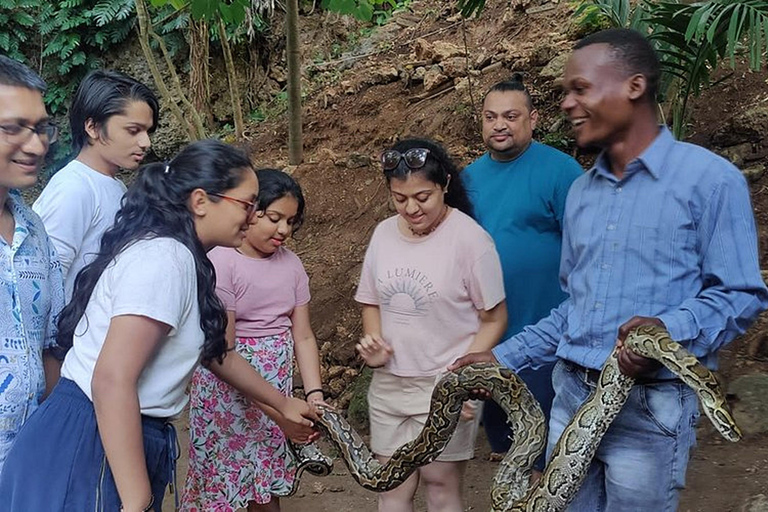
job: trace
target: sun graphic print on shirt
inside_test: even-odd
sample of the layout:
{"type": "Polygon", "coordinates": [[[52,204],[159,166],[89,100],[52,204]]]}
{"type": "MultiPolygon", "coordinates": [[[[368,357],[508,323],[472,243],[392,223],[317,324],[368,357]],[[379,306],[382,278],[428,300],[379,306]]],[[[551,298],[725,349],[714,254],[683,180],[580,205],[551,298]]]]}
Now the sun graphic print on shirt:
{"type": "Polygon", "coordinates": [[[408,267],[398,267],[387,271],[379,279],[380,307],[396,316],[396,323],[410,324],[412,318],[426,316],[429,312],[433,300],[439,296],[431,279],[421,271],[408,267]]]}

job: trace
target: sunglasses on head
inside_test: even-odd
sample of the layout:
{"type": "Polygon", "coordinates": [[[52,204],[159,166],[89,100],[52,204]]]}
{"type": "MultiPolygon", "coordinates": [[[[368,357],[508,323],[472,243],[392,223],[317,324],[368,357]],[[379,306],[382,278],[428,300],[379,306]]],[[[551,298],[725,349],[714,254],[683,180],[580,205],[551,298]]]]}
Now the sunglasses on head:
{"type": "Polygon", "coordinates": [[[382,153],[381,158],[381,163],[384,171],[388,171],[393,170],[398,167],[402,159],[410,169],[421,169],[426,163],[430,150],[425,148],[412,148],[402,153],[393,149],[388,150],[382,153]]]}

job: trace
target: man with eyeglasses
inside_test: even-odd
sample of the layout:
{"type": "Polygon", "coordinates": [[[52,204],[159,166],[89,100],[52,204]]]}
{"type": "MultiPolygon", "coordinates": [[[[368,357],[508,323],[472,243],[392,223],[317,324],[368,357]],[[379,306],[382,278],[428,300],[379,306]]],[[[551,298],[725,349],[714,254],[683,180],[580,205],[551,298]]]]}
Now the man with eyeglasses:
{"type": "MultiPolygon", "coordinates": [[[[483,100],[482,135],[488,151],[462,172],[479,223],[493,238],[502,263],[508,315],[508,328],[501,340],[509,338],[544,317],[565,298],[558,279],[562,232],[562,221],[567,193],[573,181],[583,174],[581,167],[574,159],[554,148],[532,140],[538,117],[529,93],[518,74],[511,79],[500,82],[491,87],[483,100]]],[[[483,411],[483,425],[492,450],[492,459],[499,459],[511,447],[511,432],[506,415],[494,402],[486,402],[483,411]]],[[[547,419],[554,394],[551,381],[553,363],[534,370],[523,370],[520,375],[541,405],[547,419]]],[[[544,467],[544,457],[536,461],[534,469],[540,472],[544,467]]]]}
{"type": "Polygon", "coordinates": [[[25,205],[18,190],[33,186],[50,145],[56,138],[57,130],[48,117],[42,96],[46,87],[42,79],[24,65],[0,55],[0,202],[2,206],[0,213],[0,473],[7,453],[18,431],[58,380],[60,364],[56,342],[56,317],[64,305],[63,283],[59,261],[39,217],[25,205]]]}

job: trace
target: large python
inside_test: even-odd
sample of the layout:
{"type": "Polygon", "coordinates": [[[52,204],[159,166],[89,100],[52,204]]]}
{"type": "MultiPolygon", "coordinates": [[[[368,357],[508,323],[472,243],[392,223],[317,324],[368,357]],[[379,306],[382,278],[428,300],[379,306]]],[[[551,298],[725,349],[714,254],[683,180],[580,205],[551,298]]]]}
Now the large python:
{"type": "MultiPolygon", "coordinates": [[[[577,412],[563,433],[541,478],[533,487],[528,485],[532,464],[545,447],[545,430],[543,412],[524,384],[513,372],[495,365],[483,363],[466,366],[457,372],[445,375],[438,383],[433,393],[429,417],[418,437],[397,450],[385,464],[380,464],[372,455],[361,438],[349,425],[340,414],[331,408],[322,408],[319,426],[338,449],[353,478],[364,488],[379,492],[391,489],[402,483],[415,469],[433,461],[446,446],[458,421],[463,401],[468,399],[473,389],[486,389],[508,415],[513,432],[513,447],[501,463],[492,485],[492,512],[561,512],[574,497],[584,479],[601,439],[629,396],[635,380],[619,372],[617,348],[610,355],[602,370],[593,393],[577,412]]],[[[714,375],[683,347],[672,340],[666,330],[655,326],[643,326],[632,330],[624,344],[638,354],[659,361],[695,391],[706,414],[721,434],[731,442],[742,438],[714,375]]],[[[300,469],[307,468],[318,475],[331,470],[328,461],[310,444],[298,456],[300,469]]]]}

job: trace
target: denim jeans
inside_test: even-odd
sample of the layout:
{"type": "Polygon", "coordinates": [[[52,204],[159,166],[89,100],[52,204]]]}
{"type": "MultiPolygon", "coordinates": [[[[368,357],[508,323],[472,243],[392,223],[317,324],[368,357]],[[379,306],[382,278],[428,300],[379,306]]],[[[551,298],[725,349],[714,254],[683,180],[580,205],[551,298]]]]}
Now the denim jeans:
{"type": "MultiPolygon", "coordinates": [[[[695,428],[699,415],[697,398],[692,390],[678,381],[634,386],[626,403],[605,434],[589,469],[586,479],[569,507],[567,512],[673,512],[677,510],[680,490],[684,487],[686,470],[691,449],[695,446],[695,428]]],[[[555,392],[551,415],[547,454],[548,460],[559,437],[582,403],[590,396],[595,386],[582,372],[578,372],[562,361],[558,361],[553,372],[553,385],[555,392]]]]}
{"type": "MultiPolygon", "coordinates": [[[[512,429],[507,422],[508,418],[502,408],[490,399],[483,405],[482,421],[492,452],[505,453],[510,449],[512,442],[512,429]]],[[[526,385],[540,405],[545,417],[545,421],[549,423],[550,411],[554,394],[552,383],[552,373],[554,364],[549,364],[534,370],[527,369],[519,372],[518,376],[526,385]]],[[[545,464],[544,452],[536,461],[533,467],[539,471],[543,471],[545,464]]]]}

